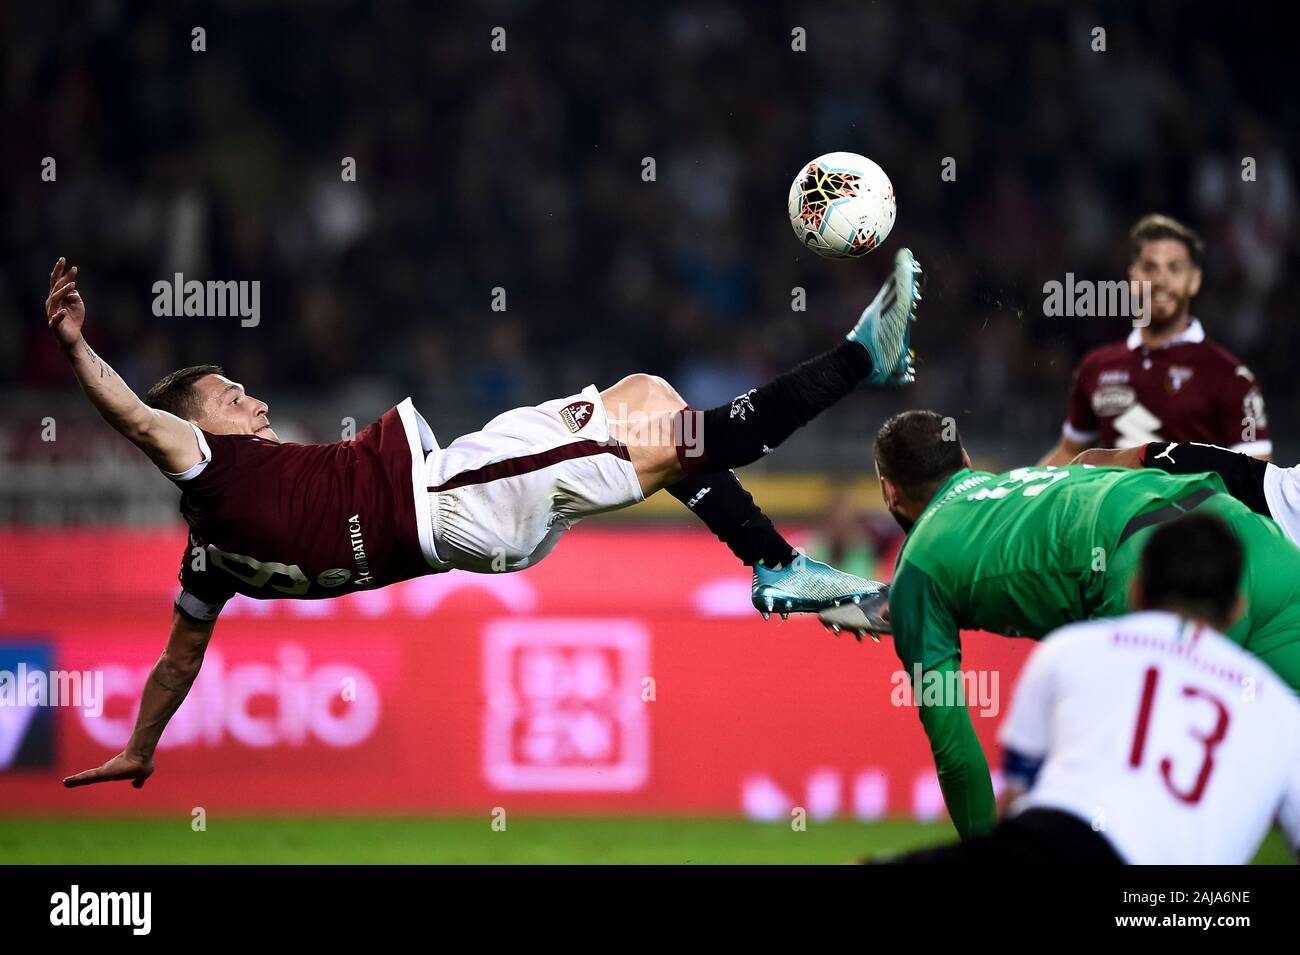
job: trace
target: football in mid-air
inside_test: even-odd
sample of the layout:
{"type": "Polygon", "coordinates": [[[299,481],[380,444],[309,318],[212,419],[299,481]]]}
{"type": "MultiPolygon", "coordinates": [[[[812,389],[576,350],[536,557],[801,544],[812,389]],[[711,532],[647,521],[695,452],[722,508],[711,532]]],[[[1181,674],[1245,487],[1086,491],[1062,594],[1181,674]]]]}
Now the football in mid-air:
{"type": "Polygon", "coordinates": [[[833,258],[854,258],[867,254],[884,241],[893,227],[896,215],[896,204],[893,186],[881,167],[867,157],[847,152],[831,152],[818,157],[802,167],[790,187],[788,206],[791,225],[802,244],[821,255],[833,258]]]}

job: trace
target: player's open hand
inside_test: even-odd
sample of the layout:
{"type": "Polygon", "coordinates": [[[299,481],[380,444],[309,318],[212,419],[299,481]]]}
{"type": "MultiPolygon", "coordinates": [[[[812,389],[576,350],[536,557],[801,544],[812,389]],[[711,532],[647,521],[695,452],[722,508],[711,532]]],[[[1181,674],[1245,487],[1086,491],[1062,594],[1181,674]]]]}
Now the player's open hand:
{"type": "Polygon", "coordinates": [[[154,771],[154,766],[151,758],[147,759],[136,756],[131,756],[124,752],[114,757],[99,767],[82,772],[64,779],[63,784],[67,789],[104,782],[130,780],[134,788],[141,788],[154,771]]]}
{"type": "Polygon", "coordinates": [[[64,348],[70,347],[81,339],[85,313],[85,304],[78,291],[75,282],[77,268],[66,269],[66,259],[61,257],[55,264],[50,276],[50,292],[46,302],[47,325],[64,348]]]}

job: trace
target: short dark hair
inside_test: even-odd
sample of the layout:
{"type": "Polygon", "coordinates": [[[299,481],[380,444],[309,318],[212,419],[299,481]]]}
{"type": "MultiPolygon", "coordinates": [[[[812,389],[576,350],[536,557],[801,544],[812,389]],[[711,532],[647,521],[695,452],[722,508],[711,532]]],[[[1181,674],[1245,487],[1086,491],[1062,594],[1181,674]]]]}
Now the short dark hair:
{"type": "Polygon", "coordinates": [[[953,420],[927,410],[910,410],[893,416],[880,428],[874,443],[875,460],[881,476],[886,477],[911,497],[931,489],[965,466],[960,436],[953,420]]]}
{"type": "Polygon", "coordinates": [[[224,375],[222,365],[206,364],[176,370],[165,376],[147,391],[144,400],[147,405],[153,408],[166,411],[186,420],[196,420],[203,415],[202,401],[193,384],[209,374],[224,375]]]}
{"type": "Polygon", "coordinates": [[[1153,533],[1142,552],[1139,585],[1143,605],[1149,609],[1163,609],[1206,620],[1221,629],[1229,623],[1239,590],[1243,566],[1243,549],[1236,535],[1223,520],[1209,513],[1195,512],[1165,523],[1153,533]]]}
{"type": "Polygon", "coordinates": [[[1153,213],[1142,217],[1133,227],[1130,233],[1130,262],[1136,261],[1140,257],[1143,245],[1148,242],[1163,239],[1173,239],[1184,243],[1194,267],[1201,268],[1204,260],[1204,243],[1200,236],[1185,224],[1167,215],[1153,213]]]}

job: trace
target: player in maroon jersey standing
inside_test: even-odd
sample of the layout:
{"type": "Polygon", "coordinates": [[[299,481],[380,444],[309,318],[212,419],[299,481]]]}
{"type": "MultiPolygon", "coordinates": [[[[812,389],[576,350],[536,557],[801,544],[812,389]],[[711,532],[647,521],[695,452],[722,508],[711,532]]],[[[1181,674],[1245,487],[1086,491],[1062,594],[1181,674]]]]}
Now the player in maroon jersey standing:
{"type": "Polygon", "coordinates": [[[1143,217],[1131,230],[1130,282],[1150,282],[1151,302],[1145,305],[1149,324],[1134,328],[1126,340],[1098,348],[1086,354],[1075,373],[1066,418],[1058,444],[1040,461],[1040,465],[1064,465],[1089,447],[1130,448],[1157,441],[1199,442],[1218,445],[1261,458],[1271,457],[1272,449],[1261,393],[1250,370],[1227,350],[1207,339],[1202,323],[1191,315],[1191,303],[1201,287],[1204,249],[1201,239],[1189,227],[1167,216],[1154,214],[1143,217]]]}
{"type": "Polygon", "coordinates": [[[212,364],[177,370],[153,386],[143,402],[82,337],[86,307],[64,258],[54,265],[46,307],[47,321],[85,393],[101,415],[181,489],[181,512],[190,528],[168,642],[142,693],[139,717],[125,751],[103,765],[63,780],[69,786],[128,779],[139,789],[153,771],[153,754],[164,727],[190,691],[221,608],[235,593],[259,599],[321,599],[384,586],[413,577],[456,570],[484,573],[519,571],[543,559],[569,527],[587,516],[634,505],[662,488],[687,505],[753,572],[752,600],[759,613],[813,612],[880,593],[882,585],[796,554],[729,469],[759,460],[823,410],[863,384],[896,388],[913,380],[910,328],[919,300],[919,267],[908,249],[896,253],[893,273],[844,339],[822,354],[717,408],[692,410],[666,381],[636,373],[609,387],[504,412],[482,428],[441,446],[408,397],[352,439],[326,444],[282,443],[270,425],[269,408],[212,364]]]}

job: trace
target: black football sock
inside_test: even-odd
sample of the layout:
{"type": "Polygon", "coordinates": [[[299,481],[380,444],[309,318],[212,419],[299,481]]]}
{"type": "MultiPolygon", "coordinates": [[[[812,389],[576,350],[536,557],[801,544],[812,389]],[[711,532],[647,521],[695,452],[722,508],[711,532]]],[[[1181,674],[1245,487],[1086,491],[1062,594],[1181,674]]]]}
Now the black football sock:
{"type": "Polygon", "coordinates": [[[746,565],[753,566],[758,563],[771,568],[784,566],[795,558],[796,552],[775,528],[772,522],[755,503],[752,497],[729,470],[714,473],[689,476],[667,488],[668,492],[687,506],[746,565]]]}
{"type": "Polygon", "coordinates": [[[788,438],[797,429],[855,389],[872,370],[871,358],[864,347],[855,342],[845,341],[766,384],[734,399],[730,404],[703,411],[687,408],[678,413],[676,434],[677,456],[684,472],[689,475],[721,471],[753,463],[788,438]]]}

